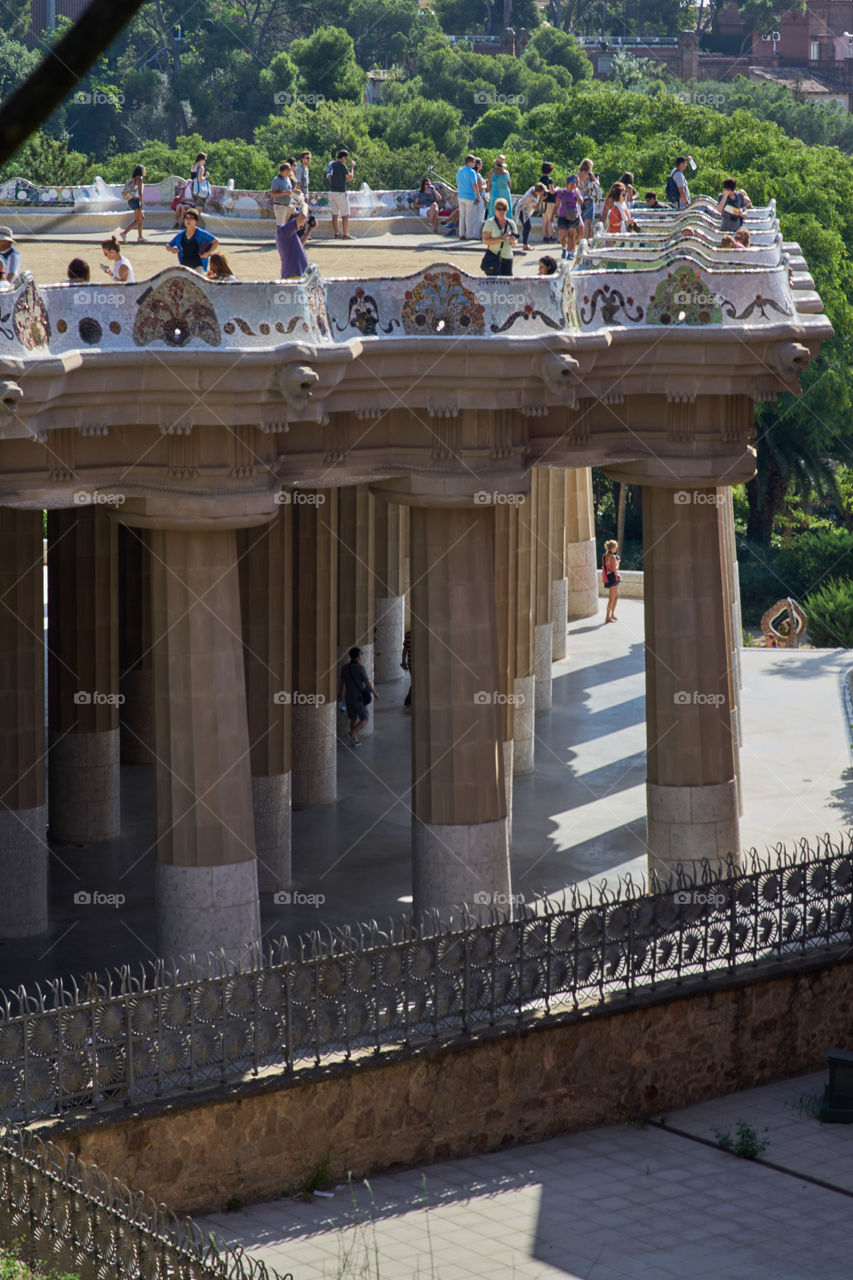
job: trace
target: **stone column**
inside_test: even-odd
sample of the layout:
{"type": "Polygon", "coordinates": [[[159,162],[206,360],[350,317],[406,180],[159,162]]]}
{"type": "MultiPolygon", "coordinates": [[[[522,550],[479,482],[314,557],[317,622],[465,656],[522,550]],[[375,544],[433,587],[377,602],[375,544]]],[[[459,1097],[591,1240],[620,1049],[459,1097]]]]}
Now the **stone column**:
{"type": "Polygon", "coordinates": [[[294,687],[291,656],[292,616],[292,505],[282,505],[271,524],[237,532],[243,647],[248,717],[252,794],[259,891],[265,894],[291,886],[291,722],[294,687]]]}
{"type": "Polygon", "coordinates": [[[153,683],[151,653],[150,584],[150,558],[145,531],[118,525],[119,655],[119,686],[123,701],[120,707],[120,757],[122,763],[135,764],[153,763],[153,683]]]}
{"type": "Polygon", "coordinates": [[[293,603],[293,650],[294,690],[292,720],[293,760],[292,764],[293,804],[296,808],[335,803],[337,796],[337,762],[336,713],[338,678],[337,648],[338,604],[338,490],[301,490],[300,502],[294,506],[293,603]]]}
{"type": "Polygon", "coordinates": [[[495,508],[413,507],[411,511],[412,601],[413,649],[418,661],[413,691],[413,907],[416,917],[428,909],[438,909],[445,917],[463,902],[482,915],[491,901],[507,904],[510,882],[500,706],[493,693],[501,688],[495,596],[495,508]]]}
{"type": "Polygon", "coordinates": [[[740,852],[734,737],[730,684],[730,659],[726,621],[727,598],[722,540],[716,489],[695,489],[676,493],[668,487],[643,486],[644,583],[647,725],[647,838],[650,868],[664,875],[679,861],[686,866],[703,856],[713,860],[740,852]]]}
{"type": "Polygon", "coordinates": [[[403,680],[404,674],[400,666],[404,632],[404,618],[408,508],[395,503],[378,501],[375,511],[374,542],[375,679],[377,683],[390,683],[403,680]]]}
{"type": "Polygon", "coordinates": [[[550,497],[549,504],[549,542],[552,560],[552,659],[556,661],[567,657],[567,596],[568,588],[566,542],[566,526],[568,495],[568,471],[564,468],[552,468],[549,472],[550,497]]]}
{"type": "Polygon", "coordinates": [[[247,708],[235,529],[152,529],[150,533],[154,688],[155,692],[156,882],[160,948],[165,956],[223,950],[230,961],[251,961],[260,930],[247,708]]]}
{"type": "Polygon", "coordinates": [[[45,771],[43,530],[41,510],[17,510],[1,507],[0,516],[0,752],[0,937],[23,937],[45,932],[48,927],[48,848],[46,837],[45,771]]]}
{"type": "Polygon", "coordinates": [[[49,821],[51,840],[83,844],[115,838],[120,832],[120,757],[117,604],[117,528],[103,509],[95,506],[82,506],[48,512],[48,588],[49,821]]]}
{"type": "Polygon", "coordinates": [[[731,487],[718,487],[716,491],[717,497],[717,509],[724,579],[727,650],[729,657],[729,691],[734,737],[734,756],[739,815],[743,815],[743,799],[741,783],[740,750],[742,738],[740,709],[739,648],[740,633],[737,629],[737,610],[735,602],[736,586],[736,567],[732,496],[731,487]]]}
{"type": "MultiPolygon", "coordinates": [[[[338,666],[348,659],[348,650],[356,645],[364,651],[362,661],[371,679],[375,684],[374,655],[374,592],[375,580],[372,564],[375,516],[375,499],[366,485],[344,487],[339,490],[338,577],[338,666]]],[[[360,732],[362,738],[373,733],[375,706],[369,712],[368,722],[360,732]]]]}
{"type": "Polygon", "coordinates": [[[567,611],[569,621],[597,615],[599,607],[591,468],[583,467],[569,470],[566,530],[566,549],[568,584],[567,611]]]}
{"type": "Polygon", "coordinates": [[[535,510],[531,494],[518,507],[515,520],[516,549],[515,618],[514,632],[515,638],[514,719],[514,745],[513,762],[514,776],[531,774],[534,770],[535,690],[535,606],[536,602],[535,575],[535,510]]]}
{"type": "Polygon", "coordinates": [[[550,711],[552,704],[553,599],[550,510],[550,482],[547,468],[533,467],[531,501],[534,509],[533,540],[535,583],[535,712],[550,711]]]}
{"type": "Polygon", "coordinates": [[[516,603],[517,561],[517,506],[513,504],[501,504],[495,510],[495,595],[497,627],[499,685],[498,690],[506,799],[508,845],[511,850],[515,704],[518,697],[515,686],[517,608],[516,603]]]}

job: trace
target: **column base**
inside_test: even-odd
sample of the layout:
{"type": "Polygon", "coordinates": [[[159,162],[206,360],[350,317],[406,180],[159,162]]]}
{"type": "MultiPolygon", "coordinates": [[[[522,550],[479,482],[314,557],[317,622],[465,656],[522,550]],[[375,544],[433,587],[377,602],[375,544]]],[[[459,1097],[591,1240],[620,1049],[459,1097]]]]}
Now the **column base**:
{"type": "Polygon", "coordinates": [[[337,773],[336,704],[327,703],[307,705],[297,703],[292,706],[292,802],[294,809],[323,804],[334,804],[337,799],[337,773]]]}
{"type": "Polygon", "coordinates": [[[287,772],[279,775],[252,777],[252,790],[259,892],[267,893],[289,888],[292,881],[291,842],[291,774],[287,772]]]}
{"type": "Polygon", "coordinates": [[[223,951],[229,961],[248,967],[255,963],[260,942],[260,918],[256,861],[252,859],[244,862],[215,866],[179,866],[157,863],[155,880],[160,951],[165,958],[194,954],[198,958],[223,951]]]}
{"type": "Polygon", "coordinates": [[[102,732],[53,734],[48,758],[49,772],[48,794],[50,839],[79,845],[116,838],[120,833],[120,730],[116,728],[102,732]]]}
{"type": "Polygon", "coordinates": [[[404,595],[403,596],[377,597],[374,604],[375,626],[375,666],[374,683],[389,683],[401,680],[405,673],[400,666],[404,635],[404,595]]]}
{"type": "Polygon", "coordinates": [[[557,661],[565,658],[567,653],[567,603],[568,581],[567,577],[552,581],[552,660],[557,661]]]}
{"type": "Polygon", "coordinates": [[[733,856],[737,861],[740,851],[737,786],[734,778],[724,783],[701,786],[665,786],[647,783],[647,840],[649,869],[665,879],[679,862],[688,871],[694,871],[693,864],[704,857],[713,862],[733,856]]]}
{"type": "Polygon", "coordinates": [[[528,775],[534,772],[534,758],[535,684],[535,676],[515,677],[514,684],[515,703],[513,715],[514,735],[513,772],[514,776],[528,775]]]}
{"type": "Polygon", "coordinates": [[[48,848],[46,840],[47,812],[46,804],[27,810],[0,809],[0,885],[4,886],[0,899],[0,938],[22,938],[46,932],[49,926],[48,911],[48,848]]]}
{"type": "Polygon", "coordinates": [[[510,906],[510,877],[506,818],[475,824],[426,824],[413,817],[413,914],[416,921],[429,911],[437,911],[443,921],[451,922],[458,918],[463,904],[475,917],[487,919],[493,904],[508,911],[510,906]]]}
{"type": "Polygon", "coordinates": [[[568,590],[567,595],[567,616],[569,621],[597,615],[599,609],[598,598],[598,575],[595,540],[591,539],[578,542],[568,542],[567,547],[568,590]]]}
{"type": "Polygon", "coordinates": [[[129,670],[121,679],[119,688],[124,700],[120,708],[120,759],[123,764],[153,764],[154,717],[153,672],[149,669],[129,670]]]}
{"type": "Polygon", "coordinates": [[[552,633],[552,622],[535,626],[535,712],[551,711],[552,703],[552,650],[553,646],[552,633]]]}

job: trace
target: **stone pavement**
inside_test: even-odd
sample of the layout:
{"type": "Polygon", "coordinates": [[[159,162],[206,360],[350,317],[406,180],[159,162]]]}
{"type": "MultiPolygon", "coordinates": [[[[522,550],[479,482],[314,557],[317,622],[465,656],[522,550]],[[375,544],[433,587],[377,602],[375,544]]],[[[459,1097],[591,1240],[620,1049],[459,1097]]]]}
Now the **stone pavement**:
{"type": "MultiPolygon", "coordinates": [[[[618,872],[644,873],[645,758],[643,601],[626,599],[619,604],[620,626],[603,627],[603,615],[570,624],[567,658],[554,666],[553,711],[537,717],[535,774],[515,779],[512,862],[513,890],[529,897],[618,872]]],[[[267,939],[287,935],[291,940],[321,926],[384,919],[407,911],[411,893],[410,718],[401,708],[407,681],[380,687],[375,733],[358,753],[339,746],[339,803],[293,813],[293,863],[297,889],[326,896],[322,907],[274,905],[270,894],[262,900],[262,925],[267,939]]],[[[745,804],[741,843],[758,848],[853,826],[853,777],[839,681],[852,662],[849,650],[742,650],[744,742],[742,765],[745,804]]],[[[148,765],[122,768],[122,839],[85,847],[55,845],[52,872],[52,925],[50,935],[0,943],[0,990],[52,976],[153,958],[156,948],[153,890],[153,780],[148,765]],[[122,909],[75,906],[73,896],[79,888],[126,895],[122,909]]]]}
{"type": "Polygon", "coordinates": [[[820,1124],[811,1113],[827,1075],[822,1071],[670,1113],[665,1128],[638,1123],[561,1136],[545,1142],[377,1177],[367,1184],[335,1188],[333,1199],[280,1200],[198,1220],[201,1229],[214,1231],[295,1280],[329,1280],[333,1277],[369,1277],[373,1280],[471,1280],[724,1280],[850,1280],[852,1264],[853,1127],[820,1124]],[[768,1143],[762,1159],[784,1166],[781,1171],[733,1156],[686,1135],[714,1141],[713,1128],[732,1128],[739,1119],[751,1124],[768,1143]],[[801,1175],[819,1178],[838,1189],[816,1186],[801,1175]]]}

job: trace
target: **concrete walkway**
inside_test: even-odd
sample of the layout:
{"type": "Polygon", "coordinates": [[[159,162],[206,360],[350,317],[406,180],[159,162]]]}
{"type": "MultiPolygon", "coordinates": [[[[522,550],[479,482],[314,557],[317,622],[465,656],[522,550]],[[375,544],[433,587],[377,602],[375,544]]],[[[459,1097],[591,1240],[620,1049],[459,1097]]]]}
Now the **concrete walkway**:
{"type": "Polygon", "coordinates": [[[343,1276],[388,1280],[558,1280],[844,1280],[850,1280],[853,1202],[853,1128],[819,1123],[813,1113],[827,1073],[818,1073],[705,1103],[667,1116],[665,1126],[625,1124],[373,1179],[370,1183],[336,1188],[332,1199],[280,1200],[198,1220],[203,1230],[216,1232],[295,1280],[327,1280],[343,1276]],[[761,1158],[783,1167],[779,1170],[729,1155],[715,1146],[714,1129],[733,1130],[737,1120],[751,1125],[767,1146],[761,1158]],[[832,1184],[824,1188],[805,1180],[803,1174],[832,1184]]]}
{"type": "MultiPolygon", "coordinates": [[[[570,625],[568,658],[554,665],[553,711],[536,718],[536,773],[515,780],[512,861],[513,889],[529,898],[559,891],[568,884],[620,872],[645,873],[645,772],[643,601],[624,599],[619,606],[620,626],[603,627],[603,615],[570,625]]],[[[380,688],[375,733],[359,752],[339,746],[339,804],[293,813],[294,869],[298,890],[326,898],[320,905],[276,905],[268,894],[261,905],[265,938],[295,938],[321,926],[386,919],[407,912],[411,894],[410,717],[401,707],[407,681],[380,688]]],[[[853,825],[853,776],[839,681],[853,660],[851,651],[793,651],[743,650],[743,845],[760,848],[853,825]]],[[[153,897],[153,777],[148,766],[125,766],[122,771],[122,839],[95,846],[53,845],[51,934],[0,943],[0,989],[57,975],[153,958],[157,947],[153,897]],[[76,905],[73,894],[82,889],[126,896],[121,908],[76,905]]]]}

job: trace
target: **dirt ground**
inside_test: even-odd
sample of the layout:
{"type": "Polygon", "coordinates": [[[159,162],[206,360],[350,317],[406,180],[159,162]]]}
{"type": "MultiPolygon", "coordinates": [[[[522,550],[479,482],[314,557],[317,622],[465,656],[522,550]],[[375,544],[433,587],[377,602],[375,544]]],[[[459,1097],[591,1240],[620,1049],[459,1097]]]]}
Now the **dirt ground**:
{"type": "MultiPolygon", "coordinates": [[[[316,263],[324,277],[351,277],[402,276],[416,272],[435,262],[448,262],[478,276],[482,247],[472,242],[463,246],[455,239],[425,235],[421,241],[415,237],[386,235],[344,242],[312,238],[307,250],[310,261],[316,263]]],[[[100,249],[100,234],[22,237],[15,241],[21,253],[23,269],[32,271],[38,284],[56,283],[65,279],[68,262],[74,257],[81,257],[90,264],[93,280],[104,280],[97,264],[105,261],[100,249]]],[[[275,280],[279,278],[279,259],[274,243],[222,238],[221,245],[238,280],[275,280]]],[[[167,252],[165,246],[172,233],[152,229],[141,245],[129,239],[126,246],[127,255],[133,264],[137,281],[147,278],[177,262],[175,256],[167,252]]],[[[517,259],[516,271],[523,261],[525,267],[535,255],[517,259]]]]}

